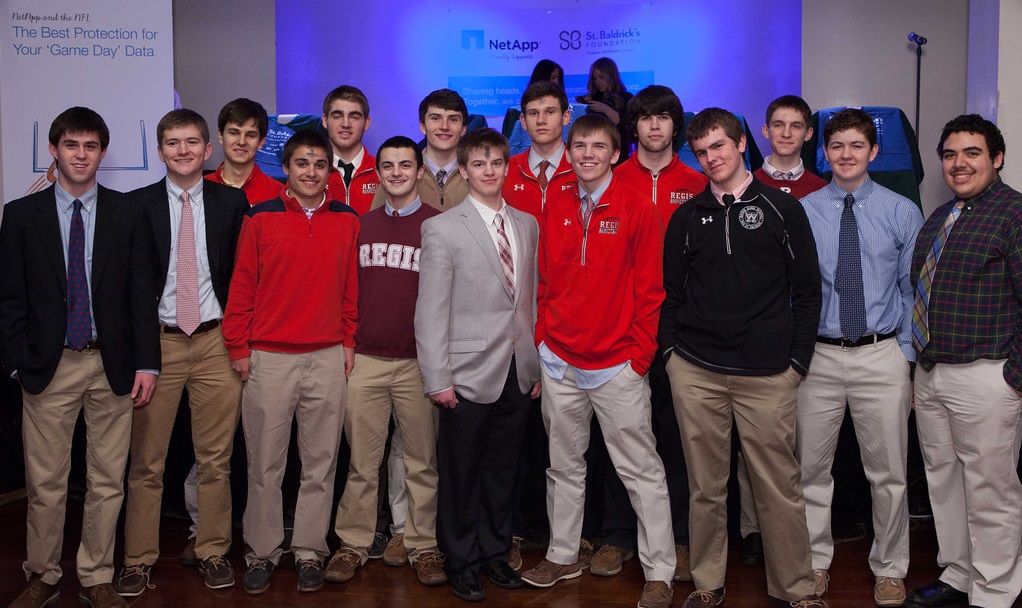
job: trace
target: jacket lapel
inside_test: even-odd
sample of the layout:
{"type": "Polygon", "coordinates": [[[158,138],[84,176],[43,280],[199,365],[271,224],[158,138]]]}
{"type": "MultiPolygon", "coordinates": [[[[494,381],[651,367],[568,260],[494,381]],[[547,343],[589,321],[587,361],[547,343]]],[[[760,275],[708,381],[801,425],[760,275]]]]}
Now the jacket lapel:
{"type": "Polygon", "coordinates": [[[114,239],[109,236],[117,231],[110,228],[117,222],[117,217],[120,212],[119,207],[120,203],[108,196],[106,189],[100,186],[96,206],[96,220],[93,244],[92,277],[91,288],[94,294],[100,282],[105,265],[113,245],[114,239]]]}
{"type": "Polygon", "coordinates": [[[164,178],[146,189],[147,200],[146,204],[151,205],[150,214],[155,243],[159,258],[161,273],[159,278],[162,292],[162,285],[166,283],[166,278],[169,267],[169,260],[171,245],[170,213],[166,185],[166,179],[164,178]]]}
{"type": "Polygon", "coordinates": [[[527,240],[528,235],[526,226],[523,220],[523,215],[515,212],[512,208],[508,207],[508,216],[510,217],[517,243],[516,244],[517,268],[515,302],[517,302],[522,293],[523,288],[527,286],[524,278],[529,271],[526,268],[526,262],[529,258],[529,250],[530,244],[527,240]]]}
{"type": "Polygon", "coordinates": [[[67,271],[64,256],[64,245],[57,213],[55,193],[55,186],[51,186],[45,196],[41,197],[37,203],[36,211],[33,215],[44,248],[55,273],[58,277],[62,292],[66,297],[67,291],[67,271]]]}
{"type": "Polygon", "coordinates": [[[205,218],[206,250],[211,276],[216,278],[219,265],[219,237],[223,233],[222,226],[224,221],[223,207],[219,201],[220,189],[212,182],[203,178],[203,210],[205,218]]]}
{"type": "Polygon", "coordinates": [[[499,258],[492,238],[480,214],[473,204],[463,205],[458,206],[463,216],[465,225],[479,246],[492,269],[499,279],[509,297],[513,299],[514,295],[508,286],[504,276],[503,266],[499,258]]]}

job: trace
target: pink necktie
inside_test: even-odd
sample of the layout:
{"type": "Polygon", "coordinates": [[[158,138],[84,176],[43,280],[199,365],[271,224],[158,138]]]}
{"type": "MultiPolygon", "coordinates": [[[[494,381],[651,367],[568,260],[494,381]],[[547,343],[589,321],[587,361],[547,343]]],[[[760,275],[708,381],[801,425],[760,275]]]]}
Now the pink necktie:
{"type": "Polygon", "coordinates": [[[189,192],[183,191],[180,198],[182,204],[180,229],[178,239],[176,282],[177,287],[176,300],[177,322],[179,327],[189,336],[193,333],[200,323],[197,263],[196,259],[194,227],[189,192]]]}

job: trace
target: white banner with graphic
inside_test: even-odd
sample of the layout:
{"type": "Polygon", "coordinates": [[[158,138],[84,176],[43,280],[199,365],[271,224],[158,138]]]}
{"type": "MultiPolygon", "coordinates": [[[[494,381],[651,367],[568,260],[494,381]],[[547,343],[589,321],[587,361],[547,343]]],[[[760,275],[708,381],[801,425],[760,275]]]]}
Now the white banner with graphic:
{"type": "Polygon", "coordinates": [[[4,0],[0,23],[0,118],[3,166],[2,199],[4,203],[50,186],[55,180],[55,167],[48,149],[48,132],[52,120],[69,106],[88,106],[102,115],[111,132],[110,145],[97,177],[102,185],[120,190],[129,190],[160,179],[165,171],[156,154],[156,126],[161,116],[174,107],[172,0],[4,0]]]}

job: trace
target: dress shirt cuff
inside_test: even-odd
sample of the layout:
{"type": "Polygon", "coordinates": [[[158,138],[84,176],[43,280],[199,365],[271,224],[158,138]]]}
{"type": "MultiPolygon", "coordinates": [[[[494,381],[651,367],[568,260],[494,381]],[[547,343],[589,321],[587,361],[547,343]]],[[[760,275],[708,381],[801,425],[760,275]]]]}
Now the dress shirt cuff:
{"type": "Polygon", "coordinates": [[[158,377],[159,376],[159,372],[158,370],[148,369],[139,369],[135,371],[137,372],[135,373],[145,373],[153,375],[158,377]]]}

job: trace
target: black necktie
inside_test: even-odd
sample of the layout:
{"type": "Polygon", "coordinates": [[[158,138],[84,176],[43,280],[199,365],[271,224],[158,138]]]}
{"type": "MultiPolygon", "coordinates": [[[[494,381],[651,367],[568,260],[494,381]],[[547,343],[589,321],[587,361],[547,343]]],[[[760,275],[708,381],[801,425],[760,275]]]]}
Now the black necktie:
{"type": "Polygon", "coordinates": [[[840,221],[838,262],[835,275],[835,291],[839,294],[840,325],[843,336],[854,343],[866,332],[866,321],[859,237],[856,220],[853,210],[855,200],[852,194],[847,194],[844,199],[844,208],[840,221]]]}
{"type": "Polygon", "coordinates": [[[736,200],[734,196],[731,194],[724,194],[722,197],[723,204],[726,206],[730,206],[736,200]]]}
{"type": "Polygon", "coordinates": [[[338,160],[338,167],[342,170],[343,178],[346,187],[350,185],[354,169],[354,164],[346,162],[342,160],[338,160]]]}

